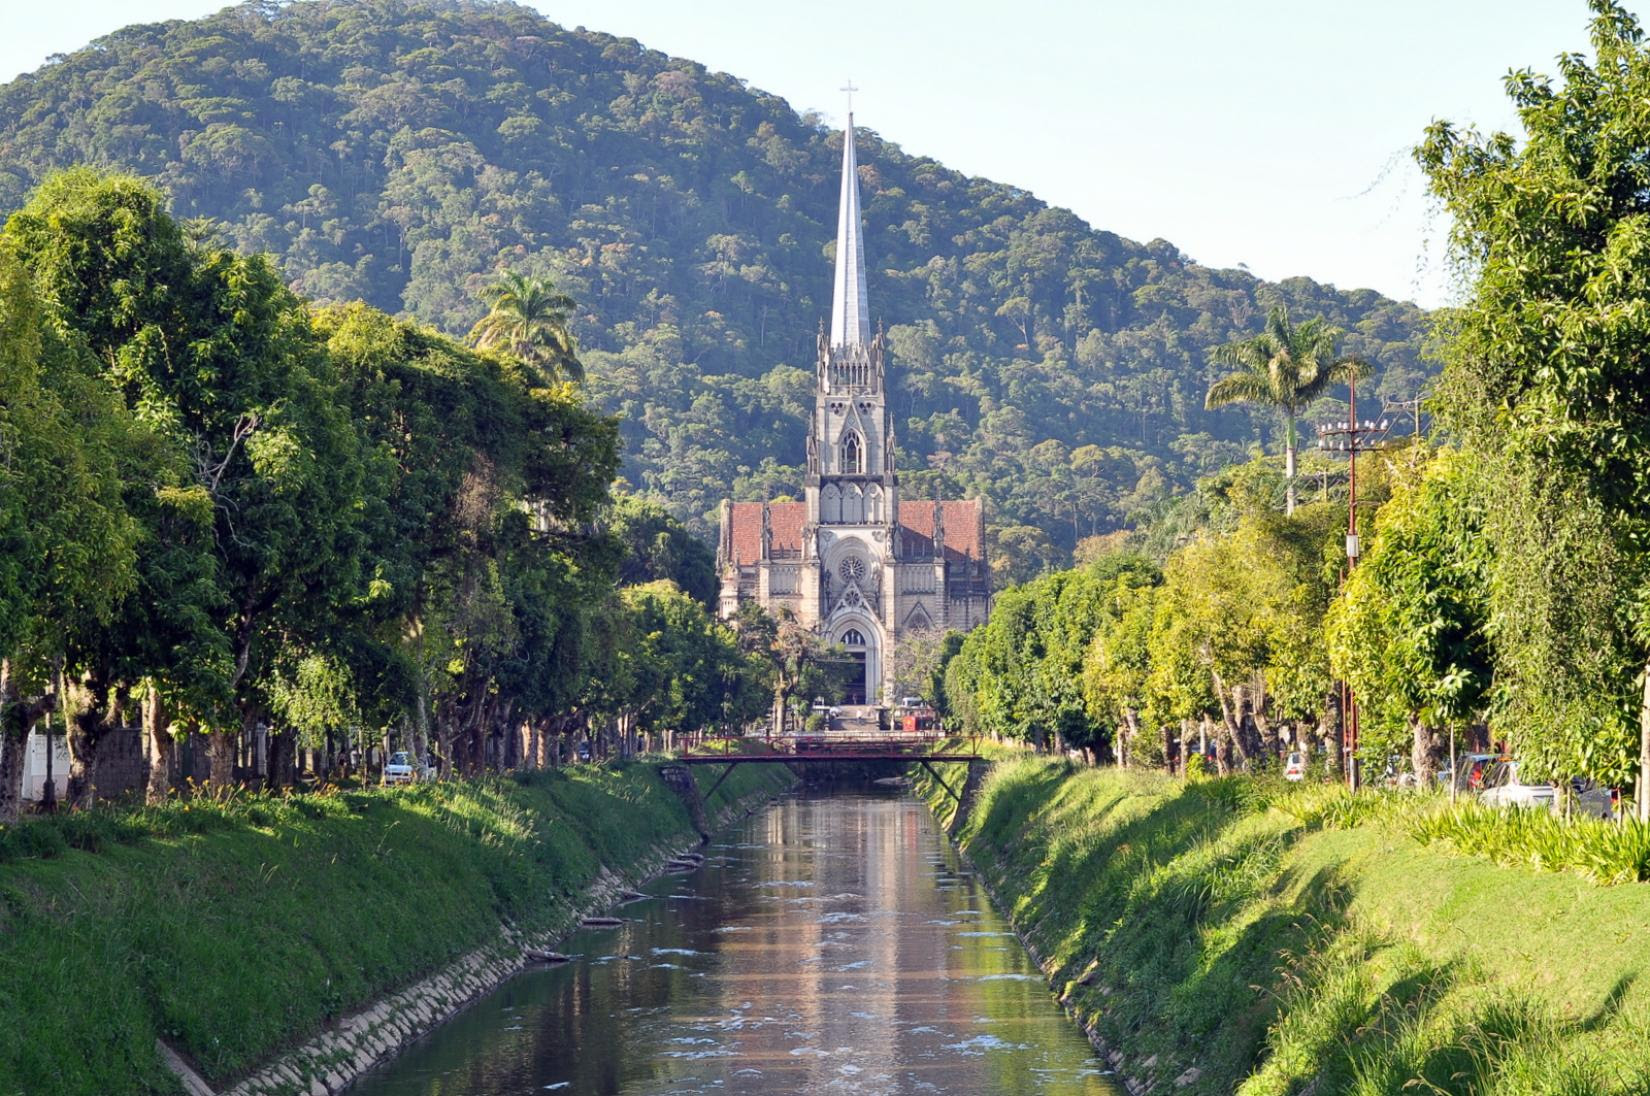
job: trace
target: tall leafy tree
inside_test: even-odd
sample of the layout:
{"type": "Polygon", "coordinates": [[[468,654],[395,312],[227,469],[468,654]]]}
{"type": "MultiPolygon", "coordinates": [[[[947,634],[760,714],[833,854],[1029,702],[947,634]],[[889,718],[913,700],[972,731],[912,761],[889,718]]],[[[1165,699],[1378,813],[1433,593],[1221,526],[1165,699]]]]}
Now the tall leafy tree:
{"type": "Polygon", "coordinates": [[[548,280],[508,271],[482,291],[489,310],[470,333],[473,341],[478,348],[503,350],[535,369],[547,382],[584,380],[584,369],[578,358],[576,341],[570,330],[570,315],[576,304],[570,296],[556,291],[548,280]]]}
{"type": "Polygon", "coordinates": [[[54,676],[59,680],[75,634],[108,627],[120,602],[135,586],[139,527],[126,506],[124,475],[128,451],[137,445],[139,431],[113,391],[97,376],[96,363],[53,321],[13,249],[0,243],[0,822],[15,819],[19,807],[24,753],[29,731],[60,699],[52,690],[54,676]]]}
{"type": "Polygon", "coordinates": [[[1370,369],[1356,357],[1337,355],[1341,332],[1318,316],[1297,325],[1290,320],[1287,310],[1281,306],[1270,309],[1262,334],[1218,347],[1211,353],[1212,362],[1238,370],[1213,381],[1206,395],[1205,406],[1212,409],[1238,403],[1255,403],[1275,409],[1281,419],[1284,435],[1286,494],[1286,513],[1293,514],[1296,504],[1298,421],[1303,410],[1336,383],[1345,383],[1370,369]]]}
{"type": "Polygon", "coordinates": [[[1489,501],[1480,471],[1471,458],[1448,450],[1415,471],[1378,512],[1369,549],[1333,605],[1323,628],[1335,674],[1352,685],[1359,700],[1361,737],[1378,757],[1407,748],[1419,783],[1427,787],[1437,764],[1440,731],[1453,733],[1480,716],[1489,699],[1494,667],[1488,627],[1490,557],[1483,533],[1489,501]]]}
{"type": "Polygon", "coordinates": [[[1555,777],[1583,773],[1609,783],[1625,782],[1637,770],[1639,811],[1650,819],[1650,462],[1650,216],[1650,58],[1639,23],[1614,0],[1591,0],[1593,61],[1578,52],[1559,56],[1557,82],[1526,69],[1510,74],[1505,85],[1524,129],[1523,139],[1435,123],[1416,154],[1452,220],[1454,251],[1472,282],[1472,295],[1451,321],[1441,411],[1480,456],[1495,488],[1485,530],[1493,561],[1489,618],[1498,660],[1497,721],[1533,769],[1555,777]]]}
{"type": "MultiPolygon", "coordinates": [[[[361,486],[359,438],[338,400],[334,379],[302,306],[263,258],[248,258],[190,238],[166,212],[161,194],[139,179],[78,169],[54,177],[6,225],[6,235],[33,274],[41,296],[52,303],[141,421],[188,455],[188,490],[200,494],[212,513],[214,576],[222,594],[218,625],[228,649],[228,709],[208,713],[207,725],[220,731],[247,732],[268,714],[267,676],[279,647],[295,633],[324,631],[338,607],[359,594],[361,486]]],[[[85,632],[70,680],[76,709],[71,748],[89,762],[101,737],[120,720],[130,685],[123,655],[103,629],[85,632]]],[[[232,780],[234,734],[212,738],[212,777],[217,783],[232,780]]]]}

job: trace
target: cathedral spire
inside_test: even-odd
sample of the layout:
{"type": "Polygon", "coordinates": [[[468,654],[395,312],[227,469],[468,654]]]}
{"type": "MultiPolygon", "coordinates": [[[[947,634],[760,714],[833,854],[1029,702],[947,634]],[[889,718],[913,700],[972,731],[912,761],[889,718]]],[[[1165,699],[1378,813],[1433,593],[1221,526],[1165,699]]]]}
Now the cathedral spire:
{"type": "Polygon", "coordinates": [[[866,346],[871,342],[855,145],[851,106],[844,138],[844,145],[830,340],[833,347],[866,346]]]}

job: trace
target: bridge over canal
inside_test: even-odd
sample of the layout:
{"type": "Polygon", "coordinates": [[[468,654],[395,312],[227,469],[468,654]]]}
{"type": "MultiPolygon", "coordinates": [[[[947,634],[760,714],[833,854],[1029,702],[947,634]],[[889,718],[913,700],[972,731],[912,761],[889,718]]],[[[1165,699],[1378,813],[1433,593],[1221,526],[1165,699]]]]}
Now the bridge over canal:
{"type": "Polygon", "coordinates": [[[920,765],[961,808],[983,768],[984,757],[971,748],[947,747],[939,731],[880,731],[871,709],[852,709],[832,719],[828,729],[815,733],[726,740],[717,748],[709,746],[681,754],[660,771],[665,781],[688,799],[697,821],[707,800],[739,765],[782,764],[798,769],[825,766],[844,767],[869,763],[920,765]],[[935,767],[939,763],[961,763],[969,765],[967,784],[961,789],[954,788],[935,767]],[[721,771],[709,789],[700,794],[690,770],[703,766],[721,766],[721,771]]]}

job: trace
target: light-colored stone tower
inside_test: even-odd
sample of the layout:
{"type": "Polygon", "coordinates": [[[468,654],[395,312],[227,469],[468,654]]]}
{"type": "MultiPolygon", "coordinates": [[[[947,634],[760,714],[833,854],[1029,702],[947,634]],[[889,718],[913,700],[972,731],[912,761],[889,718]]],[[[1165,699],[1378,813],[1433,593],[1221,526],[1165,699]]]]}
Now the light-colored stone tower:
{"type": "Polygon", "coordinates": [[[888,405],[883,336],[871,331],[853,121],[850,113],[844,144],[832,310],[828,332],[822,325],[818,343],[815,402],[807,442],[803,502],[723,503],[720,544],[721,612],[731,616],[741,600],[756,599],[771,610],[786,608],[848,651],[864,668],[863,683],[850,702],[895,703],[894,653],[902,635],[935,628],[967,629],[985,620],[990,600],[989,570],[984,555],[983,507],[980,500],[900,502],[895,437],[888,405]]]}

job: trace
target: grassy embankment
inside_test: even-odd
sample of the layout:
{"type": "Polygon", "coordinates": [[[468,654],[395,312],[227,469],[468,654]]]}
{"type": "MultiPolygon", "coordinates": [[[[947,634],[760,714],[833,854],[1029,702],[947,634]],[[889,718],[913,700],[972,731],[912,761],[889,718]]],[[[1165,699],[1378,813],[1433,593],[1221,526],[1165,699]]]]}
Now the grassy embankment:
{"type": "MultiPolygon", "coordinates": [[[[234,1077],[329,1022],[493,940],[504,920],[525,929],[558,929],[604,866],[621,873],[667,845],[679,845],[694,836],[685,809],[648,764],[616,770],[588,767],[516,777],[360,792],[170,804],[163,808],[75,815],[0,829],[0,1094],[109,1096],[179,1091],[154,1051],[157,1035],[169,1041],[215,1083],[234,1077]]],[[[711,815],[744,796],[785,786],[791,777],[783,767],[745,766],[732,773],[707,806],[711,815]]]]}
{"type": "MultiPolygon", "coordinates": [[[[1644,1093],[1650,1084],[1650,885],[1601,886],[1576,871],[1545,871],[1462,854],[1434,804],[1396,796],[1349,797],[1337,788],[1297,788],[1236,778],[1182,783],[1162,776],[1076,768],[1045,758],[999,762],[958,839],[1007,907],[1076,1013],[1125,1056],[1120,1071],[1158,1092],[1272,1094],[1474,1093],[1514,1096],[1537,1093],[1644,1093]]],[[[950,801],[927,782],[919,786],[943,818],[950,817],[950,801]]]]}

